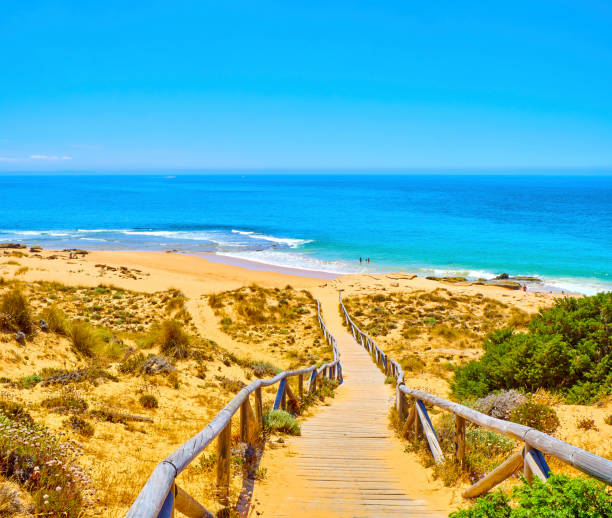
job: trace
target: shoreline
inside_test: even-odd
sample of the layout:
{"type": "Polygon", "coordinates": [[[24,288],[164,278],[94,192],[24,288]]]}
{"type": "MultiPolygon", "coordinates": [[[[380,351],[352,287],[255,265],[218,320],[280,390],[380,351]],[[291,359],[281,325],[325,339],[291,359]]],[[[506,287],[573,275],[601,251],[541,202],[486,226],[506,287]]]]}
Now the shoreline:
{"type": "MultiPolygon", "coordinates": [[[[465,281],[454,282],[442,281],[444,285],[454,284],[460,286],[470,285],[477,286],[480,278],[467,274],[462,269],[452,270],[446,270],[435,267],[416,267],[410,270],[396,269],[363,271],[333,272],[322,270],[279,265],[279,264],[238,257],[216,252],[196,252],[184,249],[160,250],[125,249],[93,249],[77,248],[86,251],[90,254],[127,254],[131,256],[142,254],[191,257],[203,259],[210,263],[228,267],[236,267],[252,272],[266,273],[313,279],[332,281],[347,276],[383,276],[391,274],[413,274],[422,279],[429,277],[436,277],[442,279],[446,277],[466,277],[465,281]]],[[[577,280],[571,279],[568,283],[575,285],[571,288],[552,284],[555,282],[560,283],[564,280],[548,279],[535,275],[511,276],[508,280],[524,284],[527,292],[560,295],[592,295],[599,292],[612,291],[612,287],[593,290],[594,284],[581,283],[577,280]],[[532,277],[540,279],[539,281],[522,280],[521,277],[532,277]]],[[[66,253],[71,249],[43,248],[46,253],[57,254],[66,253]]],[[[497,280],[493,277],[487,277],[484,286],[496,286],[488,281],[497,280]]],[[[35,245],[18,242],[28,247],[20,250],[24,251],[35,245]]],[[[0,248],[10,254],[11,248],[0,248]]],[[[507,291],[520,291],[507,288],[501,288],[507,291]]]]}

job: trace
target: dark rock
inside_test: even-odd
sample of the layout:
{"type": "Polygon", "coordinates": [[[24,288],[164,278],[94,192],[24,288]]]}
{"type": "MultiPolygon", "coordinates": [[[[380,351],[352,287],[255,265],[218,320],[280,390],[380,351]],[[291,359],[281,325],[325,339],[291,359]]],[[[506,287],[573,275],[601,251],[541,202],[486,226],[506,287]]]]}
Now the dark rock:
{"type": "Polygon", "coordinates": [[[495,277],[496,280],[505,280],[509,279],[509,274],[507,273],[503,273],[495,277]]]}
{"type": "Polygon", "coordinates": [[[30,248],[30,252],[40,252],[44,249],[42,247],[38,246],[34,246],[30,248]]]}
{"type": "Polygon", "coordinates": [[[161,356],[153,356],[145,361],[142,366],[142,370],[147,374],[166,373],[174,371],[175,367],[169,362],[169,360],[161,356]]]}
{"type": "Polygon", "coordinates": [[[24,244],[16,243],[0,243],[0,248],[13,249],[24,249],[28,247],[24,244]]]}
{"type": "Polygon", "coordinates": [[[49,326],[47,322],[43,319],[40,319],[39,323],[39,327],[42,331],[47,332],[49,331],[49,326]]]}
{"type": "Polygon", "coordinates": [[[23,346],[25,346],[26,340],[26,334],[21,331],[17,331],[19,332],[15,333],[15,338],[18,343],[23,346]]]}

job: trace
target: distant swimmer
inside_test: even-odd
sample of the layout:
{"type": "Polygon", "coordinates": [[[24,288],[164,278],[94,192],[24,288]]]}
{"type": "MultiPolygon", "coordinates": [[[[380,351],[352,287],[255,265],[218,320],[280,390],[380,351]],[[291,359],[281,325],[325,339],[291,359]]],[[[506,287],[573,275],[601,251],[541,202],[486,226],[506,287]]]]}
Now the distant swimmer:
{"type": "Polygon", "coordinates": [[[363,261],[361,256],[359,259],[360,264],[362,264],[363,261]]]}

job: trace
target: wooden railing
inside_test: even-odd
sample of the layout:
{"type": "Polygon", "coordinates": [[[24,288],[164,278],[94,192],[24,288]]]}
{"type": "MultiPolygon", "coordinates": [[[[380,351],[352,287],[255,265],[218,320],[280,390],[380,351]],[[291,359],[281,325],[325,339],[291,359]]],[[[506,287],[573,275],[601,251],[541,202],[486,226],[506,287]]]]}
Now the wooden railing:
{"type": "Polygon", "coordinates": [[[524,445],[499,466],[464,492],[462,496],[469,498],[481,495],[507,478],[522,467],[526,480],[531,481],[533,474],[546,481],[550,473],[544,454],[552,456],[612,486],[612,461],[598,456],[527,426],[489,416],[466,406],[452,402],[425,392],[409,388],[405,384],[404,373],[400,365],[382,350],[370,336],[359,329],[346,310],[340,293],[340,306],[347,325],[356,341],[362,345],[370,354],[374,361],[387,376],[393,376],[396,381],[396,407],[405,435],[416,439],[424,436],[436,463],[443,463],[445,459],[426,408],[425,403],[447,410],[455,415],[455,458],[461,465],[465,465],[465,421],[521,441],[524,445]]]}
{"type": "Polygon", "coordinates": [[[298,397],[302,397],[304,389],[304,378],[308,379],[307,392],[314,393],[321,378],[328,378],[342,383],[342,372],[336,340],[326,327],[321,315],[320,305],[317,300],[317,318],[327,344],[332,346],[334,360],[318,368],[314,365],[303,369],[283,372],[270,379],[258,379],[244,388],[223,408],[207,426],[157,465],[127,513],[125,518],[173,518],[174,509],[191,518],[214,517],[214,515],[177,485],[176,477],[217,437],[217,491],[219,499],[223,505],[227,505],[230,481],[230,465],[231,421],[234,414],[240,410],[240,433],[241,441],[255,448],[260,441],[263,424],[262,388],[279,384],[274,403],[273,409],[285,409],[287,398],[297,403],[297,399],[287,382],[290,377],[298,377],[298,397]],[[254,410],[249,398],[254,393],[254,410]]]}

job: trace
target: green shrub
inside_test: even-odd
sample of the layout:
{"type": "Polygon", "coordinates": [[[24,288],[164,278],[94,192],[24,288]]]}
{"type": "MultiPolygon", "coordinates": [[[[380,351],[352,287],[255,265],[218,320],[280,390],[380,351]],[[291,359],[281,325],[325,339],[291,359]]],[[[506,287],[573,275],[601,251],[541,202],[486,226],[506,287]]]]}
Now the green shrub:
{"type": "Polygon", "coordinates": [[[558,417],[555,411],[549,406],[529,400],[515,408],[510,413],[510,420],[519,424],[531,427],[548,434],[554,433],[560,424],[558,417]]]}
{"type": "Polygon", "coordinates": [[[42,317],[47,323],[49,327],[49,331],[53,331],[59,335],[64,335],[68,334],[68,321],[63,311],[54,304],[45,309],[42,313],[42,317]]]}
{"type": "Polygon", "coordinates": [[[70,323],[68,331],[68,335],[75,350],[84,355],[89,357],[93,356],[96,348],[99,343],[99,338],[92,326],[85,322],[77,320],[75,320],[70,323]]]}
{"type": "Polygon", "coordinates": [[[604,420],[605,423],[612,426],[612,414],[609,414],[604,420]]]}
{"type": "Polygon", "coordinates": [[[189,338],[181,323],[175,320],[164,320],[157,332],[158,334],[157,339],[162,353],[175,359],[183,359],[189,357],[189,347],[190,343],[189,338]]]}
{"type": "Polygon", "coordinates": [[[268,362],[260,361],[259,362],[255,362],[250,365],[254,375],[259,378],[272,377],[281,372],[281,369],[268,362]]]}
{"type": "Polygon", "coordinates": [[[27,389],[32,388],[44,379],[42,377],[38,375],[29,375],[31,376],[22,377],[19,381],[22,387],[27,389]]]}
{"type": "Polygon", "coordinates": [[[291,435],[300,435],[301,431],[299,423],[295,417],[283,410],[272,410],[264,415],[263,420],[264,430],[269,433],[271,432],[284,433],[291,435]]]}
{"type": "Polygon", "coordinates": [[[528,333],[516,333],[510,329],[499,330],[490,334],[484,344],[485,353],[480,360],[473,361],[457,369],[451,386],[454,396],[460,399],[471,397],[481,397],[495,390],[516,388],[533,392],[540,388],[562,391],[570,403],[591,403],[612,392],[612,335],[608,329],[612,320],[612,291],[591,297],[558,299],[552,308],[542,310],[531,320],[528,333]]]}
{"type": "Polygon", "coordinates": [[[32,331],[32,321],[30,307],[26,298],[19,289],[15,288],[4,294],[0,303],[0,314],[4,314],[5,318],[0,319],[0,322],[4,331],[21,331],[29,335],[32,331]]]}
{"type": "Polygon", "coordinates": [[[141,405],[145,408],[151,409],[158,408],[159,404],[157,399],[154,395],[148,394],[143,394],[139,399],[141,405]]]}
{"type": "Polygon", "coordinates": [[[534,477],[532,485],[523,484],[514,488],[510,498],[499,490],[478,499],[472,509],[462,510],[450,514],[449,518],[534,518],[539,517],[562,518],[576,517],[583,518],[607,518],[612,516],[612,498],[607,493],[603,484],[592,480],[581,477],[571,478],[564,475],[552,475],[545,483],[534,477]]]}

